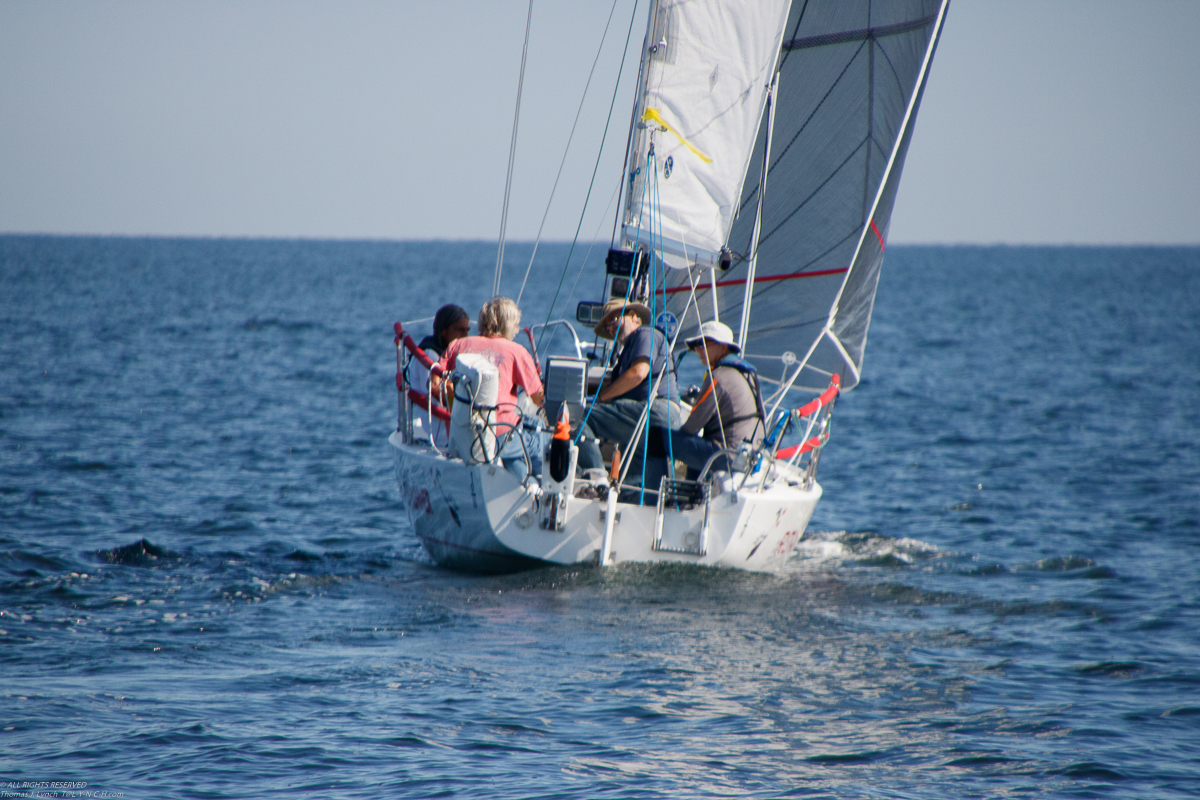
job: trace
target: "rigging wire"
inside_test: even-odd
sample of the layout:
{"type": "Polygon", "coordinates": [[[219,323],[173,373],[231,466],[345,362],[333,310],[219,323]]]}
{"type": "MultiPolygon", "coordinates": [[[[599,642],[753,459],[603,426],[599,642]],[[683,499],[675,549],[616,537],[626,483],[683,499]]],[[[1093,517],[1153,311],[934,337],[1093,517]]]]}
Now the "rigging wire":
{"type": "MultiPolygon", "coordinates": [[[[598,170],[619,89],[623,68],[628,52],[631,35],[636,17],[636,13],[639,0],[635,0],[616,82],[607,117],[603,135],[577,228],[554,296],[548,309],[546,320],[547,325],[551,318],[565,278],[573,252],[575,248],[584,219],[598,170]]],[[[543,327],[538,344],[540,349],[541,340],[547,328],[543,327]]]]}
{"type": "Polygon", "coordinates": [[[593,240],[583,258],[578,272],[571,288],[568,293],[567,297],[568,303],[575,295],[575,291],[584,271],[591,253],[595,246],[600,229],[618,194],[621,188],[619,184],[617,185],[604,212],[600,216],[600,221],[597,225],[596,231],[593,236],[593,240]]]}
{"type": "MultiPolygon", "coordinates": [[[[669,346],[670,351],[674,351],[686,322],[688,312],[695,306],[697,317],[697,324],[699,324],[701,317],[696,299],[696,284],[688,270],[688,278],[690,286],[690,292],[687,303],[682,313],[680,323],[669,346]]],[[[630,443],[636,440],[648,422],[648,413],[649,405],[647,405],[635,426],[634,430],[629,439],[630,443]]],[[[617,482],[618,487],[624,483],[631,462],[626,459],[617,482]]],[[[666,373],[665,368],[657,378],[650,391],[651,395],[656,396],[662,380],[666,373]]]]}
{"type": "Polygon", "coordinates": [[[763,207],[768,179],[773,127],[776,107],[775,96],[778,87],[779,73],[775,72],[768,89],[766,99],[766,127],[764,143],[762,167],[758,187],[758,200],[755,221],[752,236],[752,248],[749,262],[747,266],[747,275],[737,342],[740,349],[745,347],[750,325],[750,313],[754,296],[754,287],[762,225],[763,207]]]}
{"type": "MultiPolygon", "coordinates": [[[[602,380],[591,400],[587,410],[580,424],[579,430],[573,442],[577,443],[582,436],[583,430],[595,406],[599,401],[600,395],[604,387],[602,380]]],[[[631,278],[627,283],[622,307],[617,319],[621,319],[624,315],[634,287],[634,282],[631,278]]],[[[610,363],[616,359],[618,342],[614,333],[613,342],[613,348],[610,358],[610,363]]],[[[629,462],[626,458],[626,463],[618,483],[622,480],[628,469],[629,462]]],[[[643,196],[646,188],[643,184],[643,196]]],[[[635,242],[635,253],[637,248],[637,242],[635,242]]],[[[626,451],[630,448],[627,442],[626,451]]]]}
{"type": "MultiPolygon", "coordinates": [[[[727,439],[719,406],[714,396],[714,410],[722,443],[728,445],[727,439]]],[[[709,391],[715,391],[716,382],[712,367],[708,364],[706,356],[701,359],[704,366],[704,371],[708,378],[710,387],[709,391]]],[[[686,230],[680,221],[678,208],[675,208],[676,221],[684,235],[682,239],[685,263],[687,261],[686,230]]],[[[693,279],[690,268],[686,274],[690,286],[693,299],[695,294],[697,282],[693,279]]],[[[713,279],[711,291],[714,307],[714,320],[719,321],[716,315],[716,292],[715,279],[713,279]]],[[[697,305],[697,326],[704,324],[699,311],[698,300],[697,305]]],[[[679,323],[680,329],[684,326],[682,317],[679,323]]],[[[714,268],[709,268],[710,277],[714,268]]],[[[673,451],[671,455],[673,470],[673,451]]],[[[686,317],[686,308],[683,316],[686,317]]]]}
{"type": "Polygon", "coordinates": [[[589,73],[560,164],[534,244],[533,249],[516,302],[519,307],[534,261],[542,234],[565,163],[593,76],[601,54],[618,0],[614,0],[604,29],[596,55],[589,73]]]}
{"type": "MultiPolygon", "coordinates": [[[[594,394],[586,411],[574,440],[576,444],[582,436],[584,428],[595,406],[599,401],[600,395],[604,387],[602,381],[594,394]]],[[[616,319],[620,320],[624,315],[629,302],[636,282],[632,278],[627,282],[622,307],[616,319]]],[[[628,470],[630,461],[627,459],[618,480],[618,485],[623,479],[628,470]]],[[[615,360],[618,343],[614,333],[612,354],[609,359],[615,360]]],[[[641,231],[639,227],[638,239],[633,245],[635,254],[640,240],[641,231]]],[[[634,439],[632,438],[626,444],[627,454],[634,439]]],[[[646,190],[646,186],[643,182],[642,191],[643,200],[646,190]]],[[[644,411],[639,421],[644,420],[646,412],[644,411]]]]}
{"type": "Polygon", "coordinates": [[[506,233],[506,228],[515,158],[521,101],[531,27],[533,0],[529,0],[526,29],[520,67],[518,88],[510,148],[499,238],[498,250],[493,289],[493,296],[498,295],[502,271],[506,233]]]}

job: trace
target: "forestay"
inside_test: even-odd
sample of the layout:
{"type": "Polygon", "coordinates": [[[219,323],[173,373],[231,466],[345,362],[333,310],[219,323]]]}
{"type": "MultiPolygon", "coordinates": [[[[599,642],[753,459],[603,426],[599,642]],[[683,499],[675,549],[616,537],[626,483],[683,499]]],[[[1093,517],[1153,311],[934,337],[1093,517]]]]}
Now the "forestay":
{"type": "MultiPolygon", "coordinates": [[[[789,13],[781,47],[770,157],[745,351],[765,379],[789,383],[804,367],[796,386],[812,389],[827,386],[829,374],[839,374],[846,390],[857,384],[898,182],[948,0],[795,0],[789,13]]],[[[728,272],[692,271],[705,290],[716,280],[718,315],[735,329],[741,316],[757,209],[759,182],[767,125],[759,128],[727,244],[735,255],[728,272]]],[[[667,275],[671,310],[682,320],[685,335],[699,326],[696,313],[682,314],[687,299],[688,273],[674,272],[667,275]]],[[[663,198],[677,186],[675,173],[668,178],[659,166],[663,198]]],[[[713,303],[700,297],[700,321],[713,317],[713,303]]],[[[672,211],[663,200],[663,229],[669,231],[672,211]]]]}

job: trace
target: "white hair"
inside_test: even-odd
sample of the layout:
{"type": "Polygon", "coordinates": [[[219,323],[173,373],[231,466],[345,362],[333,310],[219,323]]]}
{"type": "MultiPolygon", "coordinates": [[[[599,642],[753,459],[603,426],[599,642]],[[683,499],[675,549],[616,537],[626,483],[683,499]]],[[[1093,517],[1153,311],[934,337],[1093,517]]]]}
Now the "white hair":
{"type": "Polygon", "coordinates": [[[478,331],[481,336],[500,336],[510,340],[514,339],[518,331],[521,318],[521,312],[514,301],[506,297],[496,296],[484,304],[479,313],[478,320],[478,331]]]}

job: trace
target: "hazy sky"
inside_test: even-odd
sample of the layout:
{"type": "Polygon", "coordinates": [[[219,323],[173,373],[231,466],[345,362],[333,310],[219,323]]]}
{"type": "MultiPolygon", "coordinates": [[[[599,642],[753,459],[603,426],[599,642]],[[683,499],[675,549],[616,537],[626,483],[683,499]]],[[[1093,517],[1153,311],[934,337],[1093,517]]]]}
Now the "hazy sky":
{"type": "MultiPolygon", "coordinates": [[[[495,238],[498,231],[527,0],[337,0],[0,0],[0,232],[384,238],[495,238]]],[[[1200,243],[1200,3],[1194,0],[953,0],[910,151],[891,229],[892,242],[1119,243],[1200,243]]],[[[612,0],[535,0],[509,237],[529,240],[536,234],[612,0]]],[[[634,0],[619,0],[546,230],[546,239],[574,236],[610,100],[634,0]]],[[[629,117],[632,78],[623,82],[582,238],[608,238],[629,117]]],[[[638,10],[626,73],[635,70],[647,3],[638,10]]]]}

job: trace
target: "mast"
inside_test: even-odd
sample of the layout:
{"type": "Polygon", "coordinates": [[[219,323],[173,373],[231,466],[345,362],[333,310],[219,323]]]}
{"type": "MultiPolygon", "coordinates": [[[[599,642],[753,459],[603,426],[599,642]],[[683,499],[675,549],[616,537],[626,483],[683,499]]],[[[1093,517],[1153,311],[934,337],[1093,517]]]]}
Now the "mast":
{"type": "Polygon", "coordinates": [[[639,69],[630,121],[622,178],[621,192],[625,203],[619,204],[614,223],[614,240],[618,223],[625,225],[630,222],[633,212],[635,177],[639,174],[638,170],[642,163],[638,137],[639,131],[646,128],[645,123],[640,121],[645,102],[645,81],[650,54],[657,45],[650,45],[650,38],[656,27],[656,19],[659,9],[659,3],[655,0],[651,0],[648,8],[647,25],[643,43],[642,56],[639,61],[639,69]]]}

